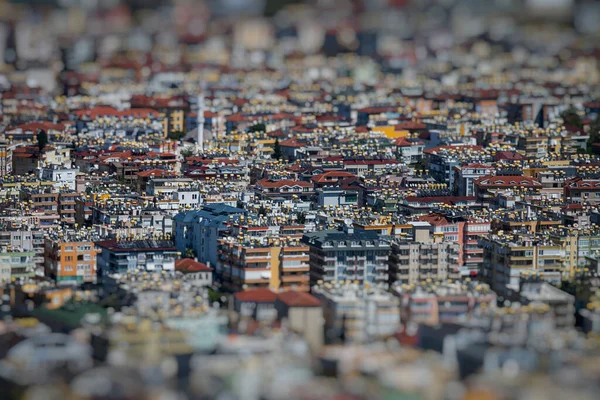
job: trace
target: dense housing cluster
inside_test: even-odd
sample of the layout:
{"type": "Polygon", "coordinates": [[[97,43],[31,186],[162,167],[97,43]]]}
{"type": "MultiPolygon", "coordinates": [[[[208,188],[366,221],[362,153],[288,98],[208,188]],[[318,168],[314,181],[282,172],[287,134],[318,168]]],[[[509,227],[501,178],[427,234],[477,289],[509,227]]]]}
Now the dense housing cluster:
{"type": "Polygon", "coordinates": [[[0,118],[0,393],[17,398],[90,398],[380,399],[391,398],[452,399],[597,398],[600,316],[600,60],[596,23],[586,22],[599,9],[593,2],[578,2],[566,12],[531,1],[498,1],[482,7],[475,1],[331,1],[273,6],[272,2],[248,1],[244,17],[233,2],[88,1],[69,8],[5,4],[9,22],[1,22],[0,118]]]}

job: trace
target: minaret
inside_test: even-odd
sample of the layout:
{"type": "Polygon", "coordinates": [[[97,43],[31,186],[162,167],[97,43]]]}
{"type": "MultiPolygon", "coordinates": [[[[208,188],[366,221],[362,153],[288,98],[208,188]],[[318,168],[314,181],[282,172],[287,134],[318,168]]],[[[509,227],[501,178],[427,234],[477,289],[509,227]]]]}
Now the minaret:
{"type": "Polygon", "coordinates": [[[204,127],[204,98],[203,94],[199,94],[197,100],[198,109],[197,112],[197,145],[199,146],[200,152],[203,152],[204,146],[203,147],[204,135],[203,131],[204,127]]]}

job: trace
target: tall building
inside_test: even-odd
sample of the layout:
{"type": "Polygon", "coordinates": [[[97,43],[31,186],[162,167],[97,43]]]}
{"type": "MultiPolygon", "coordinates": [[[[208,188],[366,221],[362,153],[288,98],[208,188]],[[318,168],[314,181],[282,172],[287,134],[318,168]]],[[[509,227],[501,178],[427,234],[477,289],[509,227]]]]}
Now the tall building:
{"type": "Polygon", "coordinates": [[[458,243],[439,240],[435,241],[429,230],[429,224],[421,223],[413,223],[413,235],[414,241],[395,241],[391,243],[391,253],[389,259],[389,278],[391,284],[395,282],[406,283],[414,283],[429,278],[438,280],[449,279],[456,279],[460,277],[458,258],[460,247],[458,243]]]}
{"type": "Polygon", "coordinates": [[[55,279],[60,284],[78,283],[87,282],[96,282],[97,251],[93,241],[83,233],[79,237],[75,234],[67,233],[67,235],[58,235],[52,234],[45,239],[45,274],[55,279]]]}
{"type": "Polygon", "coordinates": [[[309,247],[297,239],[276,237],[248,238],[242,236],[237,238],[229,237],[218,240],[218,258],[215,271],[217,279],[227,288],[234,291],[256,288],[270,288],[274,290],[292,290],[309,292],[309,247]]]}
{"type": "Polygon", "coordinates": [[[244,215],[248,212],[242,209],[220,204],[205,205],[199,210],[194,210],[182,212],[173,217],[174,225],[175,246],[184,255],[187,249],[191,249],[200,262],[216,266],[217,264],[218,255],[216,251],[218,239],[222,238],[222,234],[229,228],[229,223],[235,221],[240,215],[244,215]]]}
{"type": "Polygon", "coordinates": [[[386,283],[388,279],[388,267],[387,262],[390,251],[390,245],[377,231],[369,230],[356,230],[351,227],[345,227],[338,230],[326,230],[313,232],[305,234],[302,240],[310,247],[310,278],[311,284],[321,280],[325,282],[337,282],[349,280],[365,283],[386,283]]]}
{"type": "Polygon", "coordinates": [[[484,250],[484,260],[480,278],[484,282],[490,285],[493,291],[505,297],[509,296],[518,291],[522,277],[526,275],[535,275],[552,283],[560,283],[561,275],[564,270],[563,266],[564,248],[541,235],[529,234],[504,234],[500,232],[480,239],[480,244],[484,250]]]}
{"type": "Polygon", "coordinates": [[[321,283],[312,287],[312,294],[321,301],[325,323],[325,343],[347,342],[352,343],[366,343],[383,339],[391,336],[398,330],[400,323],[400,299],[385,290],[388,285],[376,286],[354,284],[349,282],[341,283],[321,283]]]}
{"type": "Polygon", "coordinates": [[[8,143],[9,142],[4,141],[0,141],[0,176],[12,175],[12,164],[13,146],[8,143]]]}

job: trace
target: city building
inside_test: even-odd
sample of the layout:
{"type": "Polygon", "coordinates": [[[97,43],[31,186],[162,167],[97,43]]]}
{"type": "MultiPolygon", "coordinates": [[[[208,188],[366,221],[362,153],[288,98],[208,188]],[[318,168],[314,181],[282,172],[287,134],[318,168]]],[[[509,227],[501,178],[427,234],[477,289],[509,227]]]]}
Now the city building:
{"type": "Polygon", "coordinates": [[[326,230],[313,232],[305,234],[302,241],[309,246],[310,282],[315,283],[321,280],[325,282],[340,282],[348,280],[364,283],[386,283],[389,279],[387,262],[390,251],[390,245],[378,232],[371,230],[358,230],[347,226],[336,230],[326,230]]]}
{"type": "Polygon", "coordinates": [[[396,333],[400,325],[400,299],[387,291],[383,287],[357,284],[348,281],[336,283],[320,283],[312,287],[312,294],[321,302],[323,310],[325,333],[325,343],[367,343],[387,338],[396,333]]]}
{"type": "Polygon", "coordinates": [[[469,280],[464,282],[447,280],[440,281],[432,279],[428,279],[408,284],[397,281],[391,288],[393,293],[401,299],[402,321],[433,325],[463,322],[473,315],[474,311],[479,307],[496,308],[496,295],[487,284],[469,280]]]}
{"type": "Polygon", "coordinates": [[[121,274],[129,271],[170,272],[175,271],[175,260],[179,258],[180,253],[170,240],[158,239],[150,239],[116,240],[102,240],[95,243],[99,251],[98,262],[98,277],[100,281],[105,276],[112,274],[121,274]]]}
{"type": "Polygon", "coordinates": [[[413,223],[413,235],[414,241],[392,241],[389,259],[389,282],[392,284],[396,282],[405,283],[415,283],[428,278],[437,280],[456,279],[460,278],[460,266],[458,261],[459,253],[459,244],[455,242],[441,241],[441,239],[435,240],[429,229],[429,224],[421,223],[413,223]]]}
{"type": "Polygon", "coordinates": [[[44,247],[45,275],[55,279],[58,284],[75,284],[85,282],[96,283],[97,261],[97,256],[98,252],[91,238],[84,234],[76,235],[78,234],[73,232],[66,235],[60,235],[52,234],[45,239],[44,247]]]}
{"type": "Polygon", "coordinates": [[[503,234],[499,233],[484,237],[478,241],[484,250],[484,256],[483,267],[479,274],[479,279],[490,285],[491,289],[499,295],[506,297],[514,293],[518,293],[521,280],[524,276],[531,275],[538,276],[543,280],[552,283],[560,283],[562,273],[564,272],[563,259],[565,255],[565,251],[562,246],[554,243],[548,238],[538,234],[503,234]]]}

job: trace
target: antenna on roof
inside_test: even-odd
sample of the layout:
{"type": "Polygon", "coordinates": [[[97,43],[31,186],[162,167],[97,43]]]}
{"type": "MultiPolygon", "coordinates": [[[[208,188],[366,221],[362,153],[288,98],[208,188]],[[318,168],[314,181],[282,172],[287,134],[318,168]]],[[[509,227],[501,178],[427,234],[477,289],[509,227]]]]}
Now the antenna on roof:
{"type": "Polygon", "coordinates": [[[200,92],[197,98],[197,108],[198,106],[197,115],[197,144],[201,153],[203,153],[204,147],[204,121],[205,123],[204,114],[204,107],[205,109],[204,100],[204,91],[206,86],[204,81],[202,81],[200,86],[201,86],[200,92]]]}

